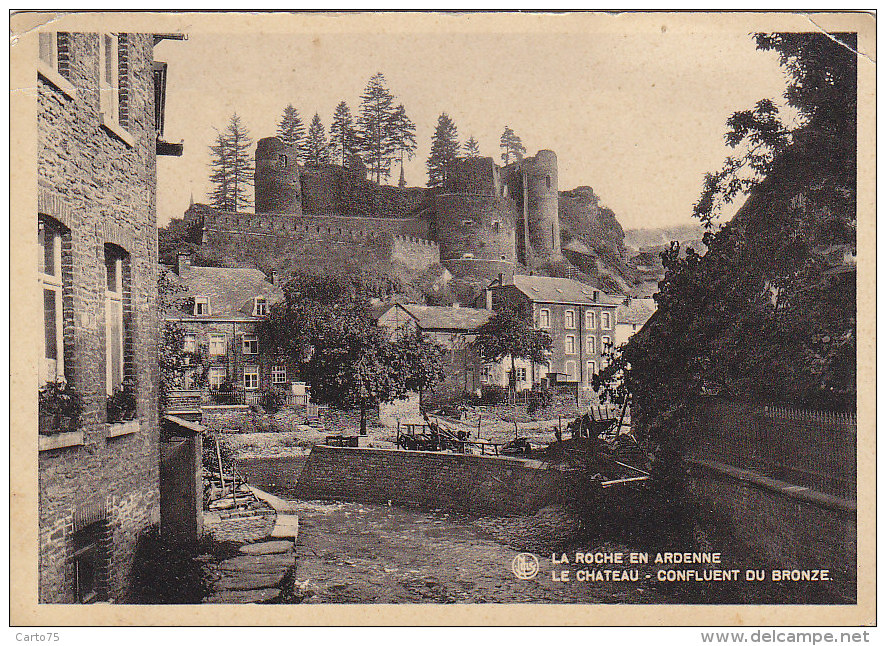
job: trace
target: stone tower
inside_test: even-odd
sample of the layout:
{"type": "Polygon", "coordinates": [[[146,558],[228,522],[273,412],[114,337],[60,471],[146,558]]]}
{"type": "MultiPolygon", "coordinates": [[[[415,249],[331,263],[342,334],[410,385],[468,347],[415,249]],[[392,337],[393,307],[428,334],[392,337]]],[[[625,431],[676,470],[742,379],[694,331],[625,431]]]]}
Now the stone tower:
{"type": "Polygon", "coordinates": [[[302,193],[297,161],[297,154],[295,150],[287,146],[276,136],[258,140],[255,157],[255,213],[283,213],[300,215],[302,211],[302,193]]]}
{"type": "Polygon", "coordinates": [[[534,262],[562,259],[560,241],[558,175],[557,156],[552,150],[540,150],[535,157],[523,159],[523,167],[526,197],[526,217],[528,221],[529,241],[534,262]]]}

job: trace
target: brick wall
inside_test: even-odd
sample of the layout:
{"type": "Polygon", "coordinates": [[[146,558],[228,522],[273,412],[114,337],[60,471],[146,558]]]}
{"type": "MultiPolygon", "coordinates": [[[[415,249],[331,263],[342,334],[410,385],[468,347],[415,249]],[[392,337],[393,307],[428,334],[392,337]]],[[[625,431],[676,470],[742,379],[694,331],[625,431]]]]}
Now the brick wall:
{"type": "Polygon", "coordinates": [[[293,494],[300,499],[355,501],[384,504],[389,501],[395,504],[428,508],[445,508],[477,513],[499,515],[530,514],[559,500],[562,471],[541,463],[510,458],[414,451],[330,447],[319,444],[312,449],[293,494]]]}
{"type": "Polygon", "coordinates": [[[309,456],[301,455],[297,456],[265,457],[261,458],[239,458],[235,460],[238,472],[245,477],[248,483],[268,492],[283,493],[294,491],[297,487],[298,480],[309,456]]]}
{"type": "Polygon", "coordinates": [[[40,214],[67,226],[63,264],[67,282],[64,297],[66,376],[84,401],[79,430],[83,432],[82,443],[39,452],[40,598],[41,602],[73,602],[72,535],[86,520],[104,524],[102,549],[107,557],[100,585],[108,597],[122,600],[138,534],[159,520],[157,386],[157,249],[155,203],[155,145],[152,35],[128,33],[121,41],[128,51],[121,67],[124,110],[120,114],[133,145],[101,125],[99,113],[99,34],[77,33],[58,39],[64,46],[64,75],[74,88],[73,96],[38,76],[38,201],[40,214]],[[138,428],[136,432],[111,438],[106,421],[104,267],[104,244],[116,244],[129,254],[124,270],[130,286],[125,295],[125,316],[130,330],[125,343],[125,372],[136,379],[138,428]]]}

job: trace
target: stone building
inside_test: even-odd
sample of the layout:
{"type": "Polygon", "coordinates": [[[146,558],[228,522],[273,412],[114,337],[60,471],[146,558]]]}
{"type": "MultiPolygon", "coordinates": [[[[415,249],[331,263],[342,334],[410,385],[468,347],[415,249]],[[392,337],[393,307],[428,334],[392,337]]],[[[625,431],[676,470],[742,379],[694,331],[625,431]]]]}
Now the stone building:
{"type": "Polygon", "coordinates": [[[39,34],[39,58],[36,62],[38,211],[34,218],[38,247],[38,284],[44,308],[44,342],[39,363],[41,424],[38,439],[39,519],[39,600],[47,604],[127,600],[129,576],[139,535],[159,521],[158,331],[157,308],[156,154],[181,155],[181,145],[162,141],[166,64],[153,61],[153,47],[161,39],[181,36],[126,33],[45,33],[39,34]],[[65,393],[81,403],[79,415],[69,402],[47,397],[53,383],[68,384],[65,393]]]}
{"type": "Polygon", "coordinates": [[[545,381],[550,385],[563,383],[574,384],[586,388],[590,386],[592,377],[604,364],[607,354],[614,345],[618,306],[622,303],[622,297],[609,295],[572,279],[517,275],[510,279],[503,277],[489,286],[486,291],[487,306],[493,310],[511,309],[528,318],[535,328],[548,332],[552,339],[552,352],[547,365],[529,363],[518,367],[517,383],[524,381],[533,384],[545,381]]]}
{"type": "Polygon", "coordinates": [[[270,306],[284,299],[282,289],[275,282],[275,276],[268,277],[257,269],[192,266],[190,254],[180,254],[173,278],[184,291],[176,295],[180,308],[164,312],[165,321],[179,324],[184,330],[184,352],[196,354],[194,367],[187,371],[181,385],[183,390],[200,389],[205,401],[218,400],[218,390],[228,383],[233,393],[230,404],[255,403],[260,393],[272,387],[288,388],[292,383],[285,363],[263,352],[256,331],[256,323],[268,313],[270,306]]]}
{"type": "Polygon", "coordinates": [[[654,298],[626,298],[618,308],[616,325],[615,342],[616,347],[625,343],[638,331],[643,327],[656,310],[657,306],[654,298]]]}

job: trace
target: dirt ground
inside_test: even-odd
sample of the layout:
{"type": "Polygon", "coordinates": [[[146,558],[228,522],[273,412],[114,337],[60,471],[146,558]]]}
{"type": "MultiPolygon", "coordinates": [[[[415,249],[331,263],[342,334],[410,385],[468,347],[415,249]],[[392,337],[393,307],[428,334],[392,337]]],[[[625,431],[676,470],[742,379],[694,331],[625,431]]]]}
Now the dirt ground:
{"type": "Polygon", "coordinates": [[[295,578],[297,600],[310,603],[661,603],[668,600],[649,587],[643,578],[638,582],[561,582],[553,580],[551,554],[536,553],[539,563],[538,575],[528,581],[517,578],[510,567],[520,550],[503,537],[516,535],[515,524],[538,522],[534,520],[478,518],[440,511],[417,511],[390,506],[294,501],[295,511],[300,519],[295,578]]]}

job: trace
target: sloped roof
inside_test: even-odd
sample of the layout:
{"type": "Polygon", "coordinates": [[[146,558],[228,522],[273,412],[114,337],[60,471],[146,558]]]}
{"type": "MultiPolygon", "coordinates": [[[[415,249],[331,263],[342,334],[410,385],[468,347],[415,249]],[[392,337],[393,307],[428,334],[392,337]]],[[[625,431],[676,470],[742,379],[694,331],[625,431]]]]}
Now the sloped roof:
{"type": "Polygon", "coordinates": [[[619,306],[617,316],[617,322],[619,323],[644,325],[656,310],[656,304],[653,298],[636,298],[630,300],[629,304],[623,304],[619,306]]]}
{"type": "Polygon", "coordinates": [[[183,270],[182,274],[177,277],[180,284],[186,288],[188,297],[209,297],[211,313],[210,318],[235,318],[251,319],[255,297],[265,297],[270,305],[283,300],[283,293],[280,287],[269,282],[264,273],[257,269],[249,268],[192,267],[183,270]]]}
{"type": "Polygon", "coordinates": [[[558,278],[538,276],[515,275],[513,285],[531,300],[537,302],[601,305],[616,305],[622,303],[623,297],[615,295],[609,295],[586,284],[567,278],[558,278]],[[594,292],[598,293],[598,300],[594,301],[594,292]]]}
{"type": "Polygon", "coordinates": [[[405,304],[401,306],[417,320],[419,328],[426,330],[431,330],[435,329],[473,331],[485,323],[494,314],[490,310],[462,307],[438,306],[428,306],[405,304]]]}

